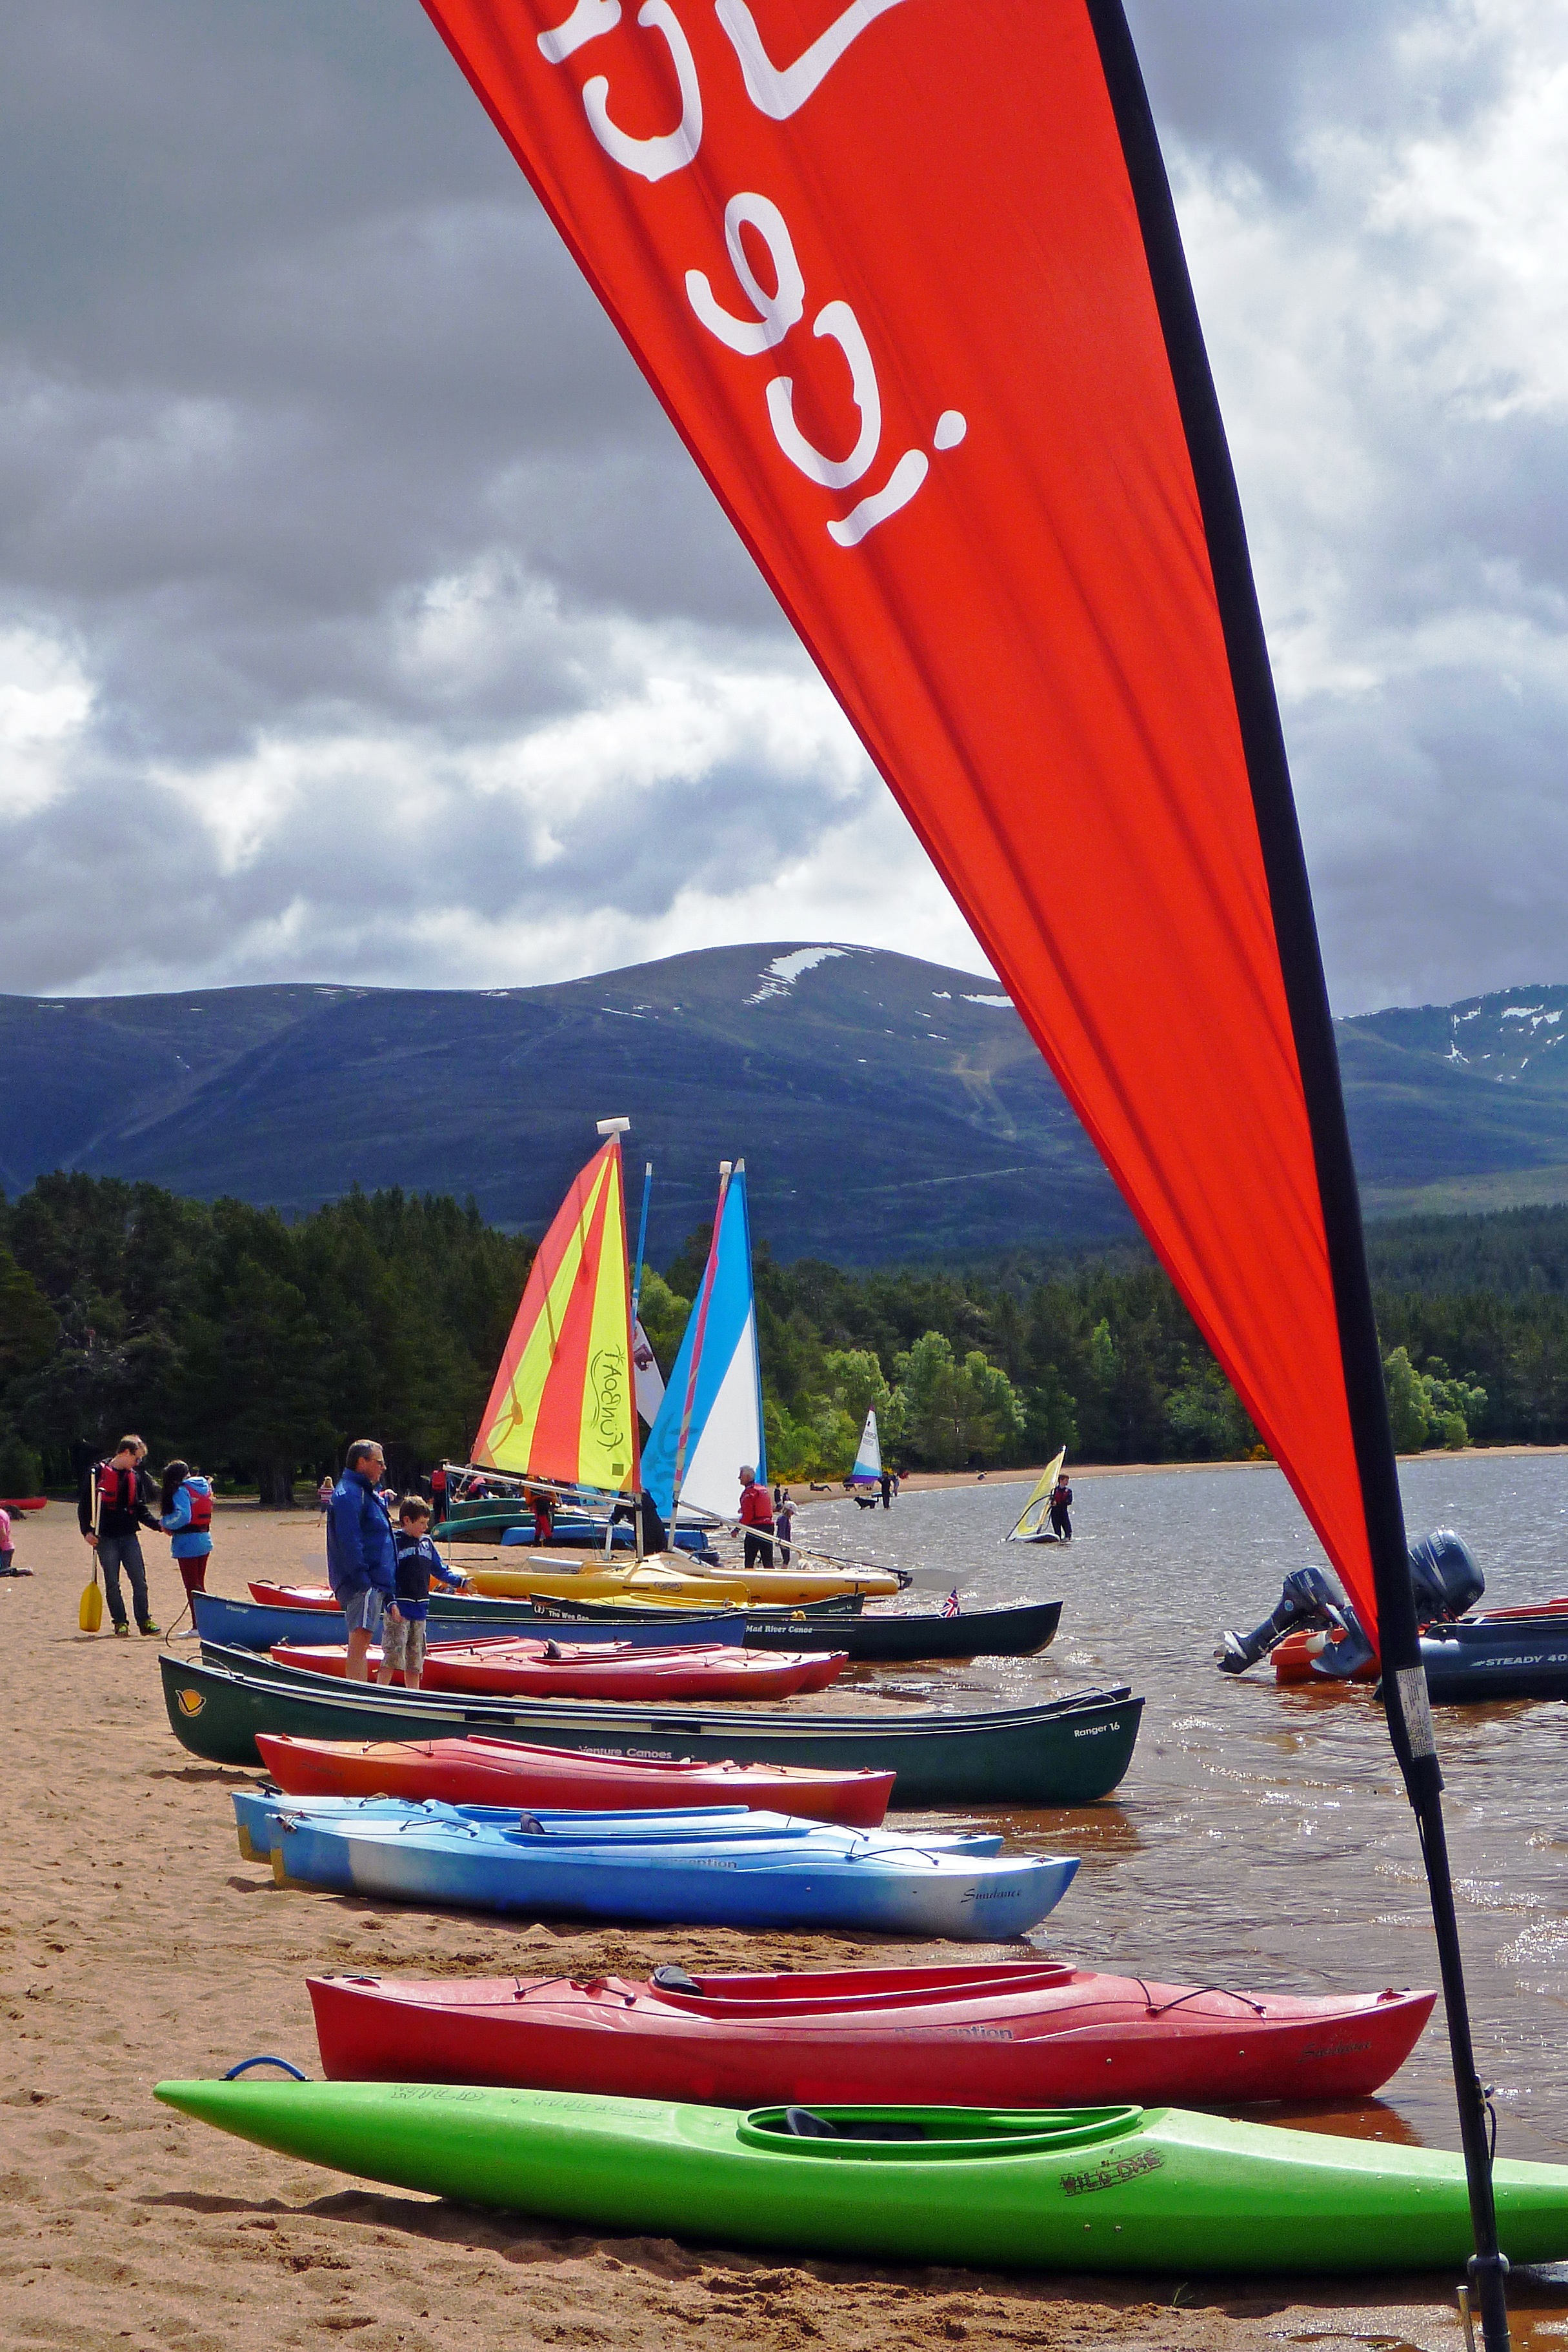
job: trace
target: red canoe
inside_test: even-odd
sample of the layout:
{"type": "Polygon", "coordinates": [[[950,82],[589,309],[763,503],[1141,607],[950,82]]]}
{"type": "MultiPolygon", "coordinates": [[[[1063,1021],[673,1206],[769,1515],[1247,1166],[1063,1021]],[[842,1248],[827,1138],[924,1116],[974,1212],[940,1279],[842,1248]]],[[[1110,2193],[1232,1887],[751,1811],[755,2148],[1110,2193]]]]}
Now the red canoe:
{"type": "Polygon", "coordinates": [[[252,1598],[262,1605],[315,1610],[324,1613],[342,1614],[342,1606],[329,1587],[291,1587],[264,1580],[251,1580],[248,1586],[252,1598]]]}
{"type": "Polygon", "coordinates": [[[360,1976],[309,1979],[323,2067],[329,2078],[406,2080],[531,2087],[731,2105],[921,2102],[1020,2107],[1131,2103],[1198,2105],[1360,2098],[1376,2091],[1407,2057],[1436,2001],[1431,1991],[1301,1999],[1156,1984],[1037,1961],[963,1967],[686,1978],[685,1985],[604,1978],[579,1984],[557,1979],[403,1981],[360,1976]]]}
{"type": "Polygon", "coordinates": [[[474,1737],[409,1743],[319,1741],[258,1732],[256,1744],[276,1785],[290,1795],[390,1796],[458,1803],[617,1811],[725,1802],[858,1827],[875,1827],[883,1821],[895,1780],[891,1771],[823,1770],[772,1765],[677,1760],[654,1762],[474,1737]]]}
{"type": "MultiPolygon", "coordinates": [[[[542,1639],[500,1635],[468,1644],[443,1643],[429,1649],[422,1673],[426,1689],[492,1696],[689,1700],[775,1699],[825,1687],[844,1670],[847,1654],[754,1652],[712,1645],[655,1649],[627,1643],[560,1644],[542,1639]]],[[[280,1664],[325,1675],[344,1675],[347,1654],[344,1645],[310,1646],[279,1643],[269,1654],[280,1664]]],[[[367,1656],[373,1674],[380,1664],[381,1651],[373,1647],[367,1656]]]]}

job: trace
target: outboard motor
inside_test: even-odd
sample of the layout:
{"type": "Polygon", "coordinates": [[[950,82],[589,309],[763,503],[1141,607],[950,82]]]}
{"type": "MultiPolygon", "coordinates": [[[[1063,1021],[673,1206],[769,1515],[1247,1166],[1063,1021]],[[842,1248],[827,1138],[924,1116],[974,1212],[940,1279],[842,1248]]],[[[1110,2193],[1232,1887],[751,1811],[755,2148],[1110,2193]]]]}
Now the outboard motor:
{"type": "Polygon", "coordinates": [[[1436,1530],[1411,1541],[1408,1554],[1418,1622],[1450,1622],[1464,1614],[1484,1594],[1485,1578],[1465,1541],[1451,1530],[1436,1530]]]}
{"type": "MultiPolygon", "coordinates": [[[[1310,1567],[1291,1572],[1285,1580],[1279,1602],[1268,1619],[1245,1636],[1227,1630],[1215,1656],[1221,1672],[1238,1675],[1260,1660],[1293,1630],[1328,1630],[1333,1637],[1312,1661],[1312,1673],[1335,1680],[1352,1676],[1375,1654],[1338,1579],[1327,1569],[1310,1567]]],[[[1408,1559],[1418,1622],[1447,1622],[1463,1614],[1484,1592],[1484,1577],[1464,1540],[1452,1531],[1437,1529],[1409,1545],[1408,1559]]]]}
{"type": "Polygon", "coordinates": [[[1314,1671],[1337,1678],[1350,1677],[1373,1655],[1373,1647],[1360,1625],[1352,1604],[1332,1571],[1314,1566],[1292,1571],[1285,1580],[1279,1602],[1268,1619],[1245,1636],[1226,1630],[1215,1657],[1221,1672],[1239,1675],[1266,1655],[1289,1633],[1299,1629],[1326,1629],[1337,1636],[1314,1664],[1314,1671]]]}

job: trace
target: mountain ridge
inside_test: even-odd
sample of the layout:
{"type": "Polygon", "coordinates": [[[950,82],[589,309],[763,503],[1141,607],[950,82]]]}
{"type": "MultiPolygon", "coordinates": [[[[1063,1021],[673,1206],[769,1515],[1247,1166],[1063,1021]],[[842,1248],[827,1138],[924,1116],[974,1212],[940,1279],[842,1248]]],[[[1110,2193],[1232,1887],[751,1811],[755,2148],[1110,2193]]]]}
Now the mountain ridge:
{"type": "MultiPolygon", "coordinates": [[[[629,1160],[657,1163],[650,1254],[667,1257],[708,1211],[719,1158],[748,1158],[754,1227],[782,1258],[813,1254],[853,1265],[1113,1239],[1131,1230],[1126,1210],[1005,993],[978,975],[845,942],[784,942],[697,950],[579,980],[508,990],[442,991],[295,982],[116,998],[0,997],[0,1185],[13,1194],[53,1167],[149,1181],[206,1199],[226,1192],[296,1213],[359,1184],[470,1194],[492,1221],[537,1232],[593,1143],[595,1118],[630,1115],[629,1160]]],[[[1369,1211],[1506,1206],[1568,1197],[1568,984],[1355,1016],[1336,1024],[1352,1139],[1369,1211]]]]}

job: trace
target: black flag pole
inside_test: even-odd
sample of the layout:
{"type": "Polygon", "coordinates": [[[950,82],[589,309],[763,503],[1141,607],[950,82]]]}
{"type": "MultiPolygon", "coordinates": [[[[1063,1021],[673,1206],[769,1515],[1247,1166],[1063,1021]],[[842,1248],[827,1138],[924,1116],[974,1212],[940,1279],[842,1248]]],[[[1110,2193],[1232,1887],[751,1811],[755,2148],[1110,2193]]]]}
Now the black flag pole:
{"type": "Polygon", "coordinates": [[[1383,1696],[1391,1738],[1417,1825],[1432,1907],[1476,2249],[1468,2265],[1487,2352],[1510,2352],[1505,2262],[1498,2242],[1485,2093],[1476,2069],[1441,1800],[1442,1782],[1419,1644],[1403,1511],[1332,1024],[1281,724],[1237,486],[1158,138],[1121,0],[1085,0],[1121,142],[1193,468],[1225,636],[1316,1162],[1344,1372],[1376,1594],[1383,1696]]]}

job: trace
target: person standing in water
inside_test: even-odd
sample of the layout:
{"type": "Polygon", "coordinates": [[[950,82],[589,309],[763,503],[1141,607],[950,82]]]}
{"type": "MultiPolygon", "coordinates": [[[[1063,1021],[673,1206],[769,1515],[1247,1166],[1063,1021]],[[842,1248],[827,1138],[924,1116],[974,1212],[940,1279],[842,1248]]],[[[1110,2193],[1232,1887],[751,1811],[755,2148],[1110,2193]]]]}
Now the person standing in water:
{"type": "Polygon", "coordinates": [[[779,1555],[781,1566],[787,1568],[791,1562],[791,1541],[794,1510],[793,1500],[788,1488],[775,1489],[774,1511],[774,1528],[779,1542],[779,1555]]]}
{"type": "Polygon", "coordinates": [[[172,1539],[172,1554],[187,1595],[205,1589],[205,1576],[213,1544],[210,1532],[213,1511],[213,1491],[210,1480],[193,1472],[190,1464],[175,1458],[163,1470],[159,1511],[159,1526],[172,1539]]]}
{"type": "Polygon", "coordinates": [[[892,1487],[892,1475],[890,1470],[884,1466],[879,1475],[879,1484],[881,1506],[885,1511],[890,1509],[890,1505],[892,1487]]]}
{"type": "Polygon", "coordinates": [[[1060,1540],[1070,1540],[1072,1537],[1070,1508],[1073,1499],[1072,1491],[1064,1470],[1058,1477],[1049,1497],[1049,1517],[1053,1531],[1060,1540]]]}

